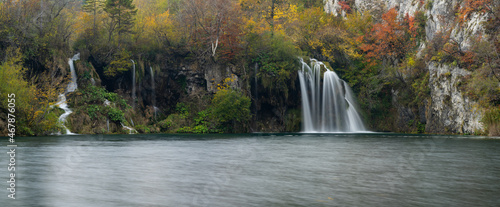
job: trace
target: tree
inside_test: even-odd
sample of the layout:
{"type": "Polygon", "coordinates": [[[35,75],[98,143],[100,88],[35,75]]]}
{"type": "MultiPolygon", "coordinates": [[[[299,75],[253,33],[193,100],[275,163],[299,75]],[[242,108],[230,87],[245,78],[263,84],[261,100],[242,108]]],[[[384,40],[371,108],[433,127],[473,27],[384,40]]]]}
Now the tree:
{"type": "Polygon", "coordinates": [[[137,11],[134,4],[133,5],[133,0],[106,0],[104,8],[104,11],[109,15],[110,21],[108,24],[108,41],[111,41],[112,36],[115,31],[118,33],[118,41],[121,41],[121,35],[125,33],[131,33],[131,29],[134,23],[134,16],[136,15],[137,11]]]}
{"type": "MultiPolygon", "coordinates": [[[[414,24],[413,20],[410,21],[409,17],[407,14],[403,21],[398,21],[398,14],[395,8],[389,9],[389,11],[382,15],[382,22],[374,25],[371,32],[364,36],[365,40],[365,43],[361,45],[361,49],[365,52],[369,64],[373,66],[377,64],[376,61],[382,61],[383,67],[397,64],[399,60],[403,59],[408,50],[413,49],[415,45],[415,41],[412,41],[411,37],[415,36],[410,29],[409,24],[414,24]]],[[[416,30],[412,31],[416,33],[416,30]]]]}
{"type": "Polygon", "coordinates": [[[238,45],[237,36],[241,35],[239,31],[240,22],[239,6],[234,1],[228,0],[188,0],[181,15],[182,21],[188,27],[189,31],[192,48],[196,50],[200,49],[201,53],[203,54],[208,52],[213,58],[216,54],[216,52],[220,45],[225,46],[226,51],[222,54],[233,56],[231,49],[236,49],[235,45],[238,45]]]}
{"type": "Polygon", "coordinates": [[[93,15],[93,28],[94,36],[96,35],[97,31],[97,21],[98,15],[101,11],[104,4],[102,1],[103,0],[85,0],[84,4],[82,7],[83,11],[90,13],[93,15]]]}

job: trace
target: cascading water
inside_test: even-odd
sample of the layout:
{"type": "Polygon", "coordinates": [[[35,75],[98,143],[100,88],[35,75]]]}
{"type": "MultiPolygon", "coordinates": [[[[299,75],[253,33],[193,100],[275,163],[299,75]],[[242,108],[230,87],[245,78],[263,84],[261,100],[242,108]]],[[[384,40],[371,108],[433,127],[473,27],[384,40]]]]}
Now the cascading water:
{"type": "Polygon", "coordinates": [[[367,131],[358,112],[357,102],[354,97],[353,93],[348,84],[339,78],[336,73],[328,69],[322,62],[312,59],[310,66],[301,59],[302,69],[298,72],[301,88],[303,112],[303,132],[354,132],[367,131]],[[321,89],[321,69],[322,65],[327,70],[323,75],[323,86],[321,89]]]}
{"type": "Polygon", "coordinates": [[[133,63],[132,80],[132,95],[133,107],[135,108],[136,93],[136,89],[135,87],[136,83],[135,72],[135,64],[134,60],[131,59],[132,63],[133,63]]]}
{"type": "Polygon", "coordinates": [[[157,113],[158,108],[156,106],[156,101],[155,84],[153,70],[151,66],[150,67],[151,84],[152,88],[152,103],[154,111],[154,117],[156,121],[157,113]]]}
{"type": "Polygon", "coordinates": [[[70,67],[71,75],[71,82],[69,83],[65,92],[59,95],[58,100],[58,101],[55,105],[64,110],[65,112],[60,116],[58,120],[66,130],[66,134],[69,135],[74,134],[63,124],[65,123],[67,118],[72,112],[72,110],[68,108],[66,97],[66,94],[70,92],[74,92],[77,88],[77,80],[76,73],[74,67],[74,61],[78,60],[80,59],[80,55],[79,53],[70,58],[68,62],[68,63],[70,67]]]}

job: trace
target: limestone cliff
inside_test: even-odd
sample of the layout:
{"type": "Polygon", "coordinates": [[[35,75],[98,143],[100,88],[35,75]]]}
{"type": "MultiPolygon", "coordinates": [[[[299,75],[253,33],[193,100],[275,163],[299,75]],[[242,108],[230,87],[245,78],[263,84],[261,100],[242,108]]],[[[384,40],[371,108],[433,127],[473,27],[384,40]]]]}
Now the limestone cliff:
{"type": "MultiPolygon", "coordinates": [[[[429,72],[429,80],[430,98],[423,104],[424,106],[413,110],[401,104],[397,103],[397,98],[393,98],[393,104],[397,111],[394,126],[402,131],[408,131],[407,126],[416,121],[425,125],[425,132],[430,133],[475,133],[485,130],[480,121],[482,116],[482,110],[476,102],[466,96],[464,92],[459,87],[464,76],[470,75],[470,72],[462,68],[432,61],[426,62],[426,67],[429,72]]],[[[367,10],[376,17],[391,8],[396,8],[400,17],[407,14],[411,16],[418,11],[423,11],[427,18],[425,32],[427,41],[423,42],[420,48],[419,55],[425,55],[423,48],[440,33],[449,32],[451,39],[457,42],[461,51],[466,51],[471,47],[471,38],[480,35],[484,35],[484,29],[482,23],[487,20],[487,14],[473,13],[467,21],[460,25],[456,19],[456,14],[457,8],[464,6],[463,1],[457,0],[436,0],[432,1],[402,0],[377,0],[373,1],[363,0],[357,0],[353,1],[349,1],[355,9],[362,12],[367,10]]],[[[325,0],[324,10],[337,16],[340,15],[345,17],[345,12],[341,10],[338,0],[325,0]]],[[[393,89],[393,96],[398,97],[398,89],[393,89]]]]}

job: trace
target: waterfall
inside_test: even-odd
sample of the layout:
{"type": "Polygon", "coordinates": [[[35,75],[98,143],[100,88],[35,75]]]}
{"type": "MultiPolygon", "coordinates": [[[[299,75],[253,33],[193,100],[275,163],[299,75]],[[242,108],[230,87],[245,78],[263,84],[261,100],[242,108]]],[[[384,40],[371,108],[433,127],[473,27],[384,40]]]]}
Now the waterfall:
{"type": "Polygon", "coordinates": [[[155,86],[154,76],[152,67],[150,65],[150,74],[151,78],[152,94],[152,101],[153,107],[156,107],[156,101],[155,86]]]}
{"type": "Polygon", "coordinates": [[[136,95],[136,91],[135,84],[136,86],[135,70],[135,64],[134,60],[131,59],[132,63],[133,63],[132,80],[132,95],[133,107],[135,108],[136,95]]]}
{"type": "Polygon", "coordinates": [[[70,67],[71,75],[71,82],[68,84],[66,92],[74,92],[77,88],[77,78],[76,73],[74,68],[74,64],[73,62],[80,59],[80,55],[79,53],[73,56],[73,57],[69,59],[68,63],[70,67]]]}
{"type": "Polygon", "coordinates": [[[121,122],[122,127],[128,130],[129,130],[129,134],[133,134],[138,132],[134,129],[130,127],[126,126],[122,123],[121,122]]]}
{"type": "Polygon", "coordinates": [[[59,117],[58,122],[61,123],[64,128],[65,128],[66,132],[67,135],[71,135],[74,134],[63,124],[65,123],[67,118],[72,112],[72,110],[68,108],[67,102],[66,101],[66,97],[64,94],[60,94],[58,98],[58,102],[55,105],[64,110],[64,113],[59,117]]]}
{"type": "Polygon", "coordinates": [[[155,86],[154,75],[152,67],[150,66],[151,85],[152,87],[152,103],[154,111],[154,117],[156,121],[157,113],[158,108],[156,106],[156,99],[155,86]]]}
{"type": "Polygon", "coordinates": [[[109,133],[110,132],[109,121],[109,117],[107,120],[107,132],[109,133]]]}
{"type": "Polygon", "coordinates": [[[72,109],[68,108],[66,97],[66,94],[70,92],[74,92],[77,88],[77,78],[76,73],[74,67],[74,61],[78,60],[80,59],[80,55],[79,53],[70,58],[68,62],[68,63],[70,67],[71,75],[71,81],[67,86],[67,87],[66,91],[58,96],[58,101],[55,105],[64,110],[64,113],[59,117],[58,122],[62,124],[62,125],[65,129],[67,135],[71,135],[75,133],[73,133],[64,125],[68,116],[72,113],[72,109]]]}
{"type": "Polygon", "coordinates": [[[303,120],[303,132],[354,132],[367,131],[358,112],[359,110],[352,91],[346,82],[339,78],[337,74],[327,68],[322,62],[312,59],[310,66],[301,59],[301,70],[298,72],[302,96],[303,120]],[[327,70],[323,75],[323,85],[321,88],[321,69],[322,65],[327,70]]]}

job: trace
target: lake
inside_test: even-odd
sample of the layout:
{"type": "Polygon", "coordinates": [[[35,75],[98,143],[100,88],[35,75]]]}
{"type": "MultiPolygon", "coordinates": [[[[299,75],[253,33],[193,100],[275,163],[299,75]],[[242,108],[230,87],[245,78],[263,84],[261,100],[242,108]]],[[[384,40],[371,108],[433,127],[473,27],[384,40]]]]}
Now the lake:
{"type": "Polygon", "coordinates": [[[288,206],[500,206],[500,139],[470,136],[444,136],[367,133],[363,134],[255,134],[191,135],[91,135],[38,137],[18,137],[16,141],[16,200],[8,198],[8,153],[7,142],[0,147],[3,154],[0,159],[4,166],[0,168],[0,179],[3,183],[0,202],[4,206],[59,206],[63,207],[82,206],[288,206]]]}

